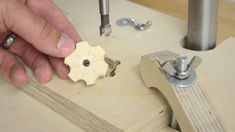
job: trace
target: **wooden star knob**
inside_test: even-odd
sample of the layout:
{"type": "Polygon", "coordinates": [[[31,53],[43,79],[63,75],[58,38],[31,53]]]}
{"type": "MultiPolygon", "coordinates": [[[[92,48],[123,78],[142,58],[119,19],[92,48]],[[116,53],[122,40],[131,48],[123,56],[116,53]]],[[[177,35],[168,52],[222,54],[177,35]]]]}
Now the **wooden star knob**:
{"type": "Polygon", "coordinates": [[[89,42],[80,42],[76,44],[76,48],[75,50],[70,56],[66,57],[64,63],[68,65],[70,68],[70,72],[68,76],[71,77],[69,78],[75,82],[76,82],[80,80],[84,80],[85,81],[87,85],[91,85],[95,84],[97,79],[100,77],[104,77],[106,73],[108,68],[108,64],[104,62],[106,61],[104,59],[105,55],[105,51],[100,46],[92,47],[87,43],[89,42]]]}

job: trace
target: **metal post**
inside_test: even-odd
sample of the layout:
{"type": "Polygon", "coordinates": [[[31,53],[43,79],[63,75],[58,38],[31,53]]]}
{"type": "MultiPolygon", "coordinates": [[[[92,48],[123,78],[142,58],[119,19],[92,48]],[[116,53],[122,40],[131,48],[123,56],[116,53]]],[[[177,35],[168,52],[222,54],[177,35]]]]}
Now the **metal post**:
{"type": "Polygon", "coordinates": [[[217,0],[189,0],[188,15],[188,29],[186,47],[187,49],[203,51],[215,48],[216,44],[217,32],[217,25],[218,9],[219,1],[217,0]]]}
{"type": "Polygon", "coordinates": [[[110,36],[112,31],[111,32],[111,27],[109,15],[110,10],[109,5],[109,0],[99,0],[99,5],[101,20],[100,30],[100,34],[101,36],[104,35],[107,37],[110,36]]]}

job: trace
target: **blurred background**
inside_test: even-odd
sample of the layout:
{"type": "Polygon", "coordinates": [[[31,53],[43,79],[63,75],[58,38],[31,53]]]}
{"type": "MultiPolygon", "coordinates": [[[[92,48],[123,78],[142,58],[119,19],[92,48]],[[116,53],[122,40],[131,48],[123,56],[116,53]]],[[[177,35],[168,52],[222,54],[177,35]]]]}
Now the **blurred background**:
{"type": "MultiPolygon", "coordinates": [[[[235,37],[235,0],[220,0],[219,16],[218,20],[218,31],[217,44],[221,43],[221,42],[227,38],[232,36],[235,37]]],[[[150,8],[155,9],[159,11],[176,17],[183,20],[187,21],[188,9],[188,0],[129,0],[136,3],[146,6],[150,8]]]]}

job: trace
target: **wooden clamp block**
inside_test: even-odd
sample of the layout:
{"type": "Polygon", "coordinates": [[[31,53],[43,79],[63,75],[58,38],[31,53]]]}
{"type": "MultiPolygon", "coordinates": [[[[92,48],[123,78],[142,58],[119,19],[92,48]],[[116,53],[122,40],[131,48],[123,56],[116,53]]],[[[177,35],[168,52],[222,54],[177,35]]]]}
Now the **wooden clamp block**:
{"type": "Polygon", "coordinates": [[[179,56],[178,54],[168,51],[165,51],[142,56],[140,67],[141,76],[144,82],[147,87],[152,87],[156,88],[162,92],[165,97],[168,101],[172,109],[182,131],[185,132],[226,132],[224,124],[215,108],[209,98],[207,94],[201,85],[199,80],[196,78],[192,84],[188,86],[178,86],[172,83],[169,79],[166,72],[164,71],[162,67],[166,62],[171,61],[175,61],[179,56]]]}

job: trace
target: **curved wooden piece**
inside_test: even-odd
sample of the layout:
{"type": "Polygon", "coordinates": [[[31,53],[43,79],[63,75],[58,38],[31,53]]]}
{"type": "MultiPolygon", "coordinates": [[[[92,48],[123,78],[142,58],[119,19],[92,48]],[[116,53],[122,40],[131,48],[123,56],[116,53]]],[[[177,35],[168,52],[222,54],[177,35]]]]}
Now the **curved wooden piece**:
{"type": "Polygon", "coordinates": [[[192,86],[186,87],[178,87],[170,83],[165,75],[164,71],[162,70],[161,65],[165,62],[171,60],[175,60],[178,55],[172,52],[168,51],[165,51],[147,55],[142,57],[140,67],[140,71],[144,82],[147,87],[154,87],[161,91],[164,95],[168,101],[175,115],[180,127],[183,132],[226,132],[224,124],[215,108],[209,98],[202,86],[200,85],[200,81],[197,79],[192,86]]]}

